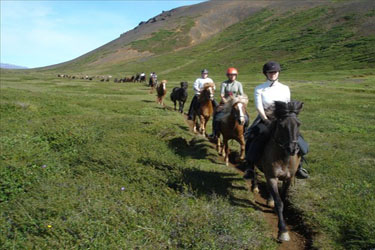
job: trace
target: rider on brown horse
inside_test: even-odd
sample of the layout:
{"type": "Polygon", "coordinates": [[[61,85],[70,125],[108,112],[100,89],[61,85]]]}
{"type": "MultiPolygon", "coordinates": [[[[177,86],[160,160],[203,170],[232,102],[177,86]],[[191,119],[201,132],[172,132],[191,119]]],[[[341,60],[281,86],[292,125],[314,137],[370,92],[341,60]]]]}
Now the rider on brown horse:
{"type": "MultiPolygon", "coordinates": [[[[290,92],[289,87],[279,82],[278,78],[281,68],[278,62],[267,62],[263,67],[263,73],[268,78],[266,82],[256,87],[254,92],[255,104],[258,114],[258,115],[251,126],[246,132],[246,156],[248,164],[248,168],[243,178],[251,178],[252,174],[252,169],[254,169],[254,165],[261,156],[265,145],[269,139],[270,129],[270,124],[276,119],[273,113],[275,101],[280,101],[286,103],[290,101],[290,92]]],[[[302,156],[308,152],[308,146],[301,135],[299,135],[298,142],[302,156]]],[[[302,166],[302,160],[295,175],[299,178],[304,179],[309,177],[308,172],[302,166]]]]}
{"type": "MultiPolygon", "coordinates": [[[[195,93],[195,94],[191,102],[188,113],[188,120],[192,120],[193,118],[193,114],[194,110],[198,109],[197,105],[198,106],[199,105],[198,100],[199,95],[202,90],[204,85],[207,83],[213,83],[213,81],[212,79],[208,77],[208,71],[207,69],[203,69],[201,72],[201,78],[197,78],[193,85],[193,89],[195,93]]],[[[214,100],[212,100],[212,104],[214,108],[217,106],[217,102],[214,100]]]]}
{"type": "MultiPolygon", "coordinates": [[[[212,126],[212,134],[208,137],[211,139],[216,140],[217,135],[219,130],[219,121],[222,113],[222,109],[223,105],[224,104],[231,98],[233,98],[239,96],[243,96],[244,94],[243,88],[241,82],[237,81],[238,72],[239,71],[235,68],[232,67],[227,69],[226,76],[229,78],[221,84],[221,100],[220,104],[216,109],[213,117],[212,126]]],[[[248,125],[249,118],[246,114],[245,129],[248,125]]]]}

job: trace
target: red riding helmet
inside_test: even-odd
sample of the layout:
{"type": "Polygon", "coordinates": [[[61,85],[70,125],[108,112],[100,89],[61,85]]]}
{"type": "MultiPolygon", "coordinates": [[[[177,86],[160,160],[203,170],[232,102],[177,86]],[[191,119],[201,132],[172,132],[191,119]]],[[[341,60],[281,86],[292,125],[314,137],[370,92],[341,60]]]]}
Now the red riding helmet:
{"type": "Polygon", "coordinates": [[[238,72],[236,68],[230,67],[232,68],[228,68],[227,71],[227,75],[233,74],[238,75],[238,72]]]}

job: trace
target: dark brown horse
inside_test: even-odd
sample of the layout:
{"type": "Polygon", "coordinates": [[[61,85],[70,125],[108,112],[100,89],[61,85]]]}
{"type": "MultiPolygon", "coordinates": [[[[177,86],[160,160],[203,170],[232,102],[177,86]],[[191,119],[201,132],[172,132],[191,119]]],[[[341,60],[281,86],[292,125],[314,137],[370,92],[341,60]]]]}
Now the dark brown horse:
{"type": "Polygon", "coordinates": [[[153,92],[157,84],[157,79],[153,77],[150,77],[149,82],[149,86],[151,87],[150,92],[150,93],[154,93],[153,92]]]}
{"type": "MultiPolygon", "coordinates": [[[[269,205],[271,206],[275,205],[275,209],[279,219],[278,222],[278,240],[282,242],[290,240],[283,215],[284,204],[283,203],[287,194],[288,189],[294,177],[300,162],[301,158],[298,153],[299,152],[298,141],[300,123],[297,118],[297,116],[303,107],[303,103],[298,101],[293,101],[288,103],[280,102],[275,102],[275,109],[274,114],[276,119],[271,126],[270,140],[266,144],[262,155],[256,165],[264,174],[267,182],[267,186],[270,193],[269,205]],[[281,192],[279,193],[278,183],[280,179],[282,182],[281,192]]],[[[253,191],[258,192],[256,177],[256,173],[254,171],[253,184],[253,191]]]]}
{"type": "Polygon", "coordinates": [[[228,102],[224,104],[224,110],[217,114],[219,123],[219,127],[217,145],[217,149],[219,153],[223,156],[227,166],[229,165],[229,151],[230,151],[228,143],[229,140],[232,139],[236,140],[240,145],[241,149],[240,154],[240,160],[244,160],[245,156],[245,146],[244,131],[244,127],[246,120],[247,113],[246,108],[248,101],[247,96],[232,97],[228,102]],[[220,135],[222,135],[223,139],[221,144],[220,135]]]}
{"type": "Polygon", "coordinates": [[[193,121],[193,129],[194,133],[197,133],[197,126],[196,117],[198,116],[200,121],[199,126],[199,132],[206,137],[207,137],[206,130],[206,125],[210,118],[213,113],[213,108],[212,101],[214,98],[214,94],[215,84],[213,83],[206,83],[203,88],[200,95],[199,95],[198,99],[199,107],[194,109],[194,113],[192,121],[193,121]]]}
{"type": "Polygon", "coordinates": [[[156,89],[157,95],[157,103],[164,106],[164,102],[163,101],[167,91],[166,86],[167,80],[163,80],[157,85],[156,89]]]}
{"type": "Polygon", "coordinates": [[[182,87],[177,87],[173,88],[172,92],[170,96],[171,99],[174,104],[174,110],[176,110],[176,102],[180,103],[179,104],[179,112],[183,113],[183,108],[188,96],[188,90],[187,92],[188,84],[187,82],[181,82],[180,85],[182,87]]]}

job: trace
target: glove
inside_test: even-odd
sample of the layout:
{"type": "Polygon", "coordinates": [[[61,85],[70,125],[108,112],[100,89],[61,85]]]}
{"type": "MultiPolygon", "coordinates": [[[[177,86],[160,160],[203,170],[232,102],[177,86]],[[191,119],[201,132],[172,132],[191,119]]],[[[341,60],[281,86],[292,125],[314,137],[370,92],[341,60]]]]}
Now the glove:
{"type": "Polygon", "coordinates": [[[263,123],[267,126],[269,126],[272,122],[268,119],[264,120],[263,119],[263,123]]]}

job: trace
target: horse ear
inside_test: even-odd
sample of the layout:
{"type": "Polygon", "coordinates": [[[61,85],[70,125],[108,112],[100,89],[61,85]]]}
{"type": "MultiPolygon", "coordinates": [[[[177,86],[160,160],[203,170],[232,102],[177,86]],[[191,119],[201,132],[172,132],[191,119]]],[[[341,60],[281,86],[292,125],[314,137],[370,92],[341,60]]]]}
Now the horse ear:
{"type": "Polygon", "coordinates": [[[297,101],[296,106],[296,110],[298,115],[299,113],[302,109],[304,105],[304,103],[299,101],[297,101]]]}

